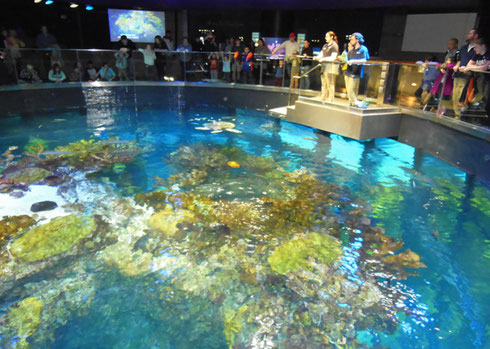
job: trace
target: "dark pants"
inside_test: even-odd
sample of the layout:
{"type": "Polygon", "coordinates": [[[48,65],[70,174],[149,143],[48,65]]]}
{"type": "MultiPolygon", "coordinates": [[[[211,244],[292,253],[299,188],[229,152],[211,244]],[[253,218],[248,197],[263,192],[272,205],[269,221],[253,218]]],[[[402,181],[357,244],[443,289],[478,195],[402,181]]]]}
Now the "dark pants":
{"type": "Polygon", "coordinates": [[[242,71],[242,83],[247,84],[254,84],[254,80],[253,73],[252,71],[242,71]]]}

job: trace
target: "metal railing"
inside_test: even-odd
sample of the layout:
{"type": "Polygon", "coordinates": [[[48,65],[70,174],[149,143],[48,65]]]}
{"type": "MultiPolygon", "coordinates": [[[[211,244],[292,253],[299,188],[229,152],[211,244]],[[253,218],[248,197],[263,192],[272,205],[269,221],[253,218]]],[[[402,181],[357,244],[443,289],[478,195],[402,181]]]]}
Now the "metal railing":
{"type": "MultiPolygon", "coordinates": [[[[254,68],[248,71],[243,69],[241,56],[236,60],[233,52],[194,52],[185,50],[167,51],[157,51],[153,66],[145,63],[144,54],[137,50],[127,60],[127,67],[119,68],[117,65],[116,50],[89,49],[8,49],[0,53],[0,84],[4,85],[27,84],[39,82],[49,82],[49,72],[54,63],[59,64],[66,77],[65,81],[78,82],[104,80],[100,73],[100,69],[103,63],[108,63],[114,74],[110,79],[114,81],[127,79],[131,81],[171,81],[226,83],[243,83],[264,86],[288,88],[291,103],[300,96],[321,99],[322,94],[321,71],[324,65],[312,59],[301,56],[299,71],[292,71],[291,58],[283,55],[255,54],[253,60],[254,68]],[[299,80],[298,88],[291,88],[293,80],[299,80]]],[[[426,104],[418,94],[424,79],[424,72],[418,64],[380,61],[370,61],[363,64],[364,76],[357,81],[356,96],[362,100],[378,106],[387,105],[419,109],[423,110],[426,104]]],[[[483,77],[489,72],[474,72],[464,76],[465,84],[463,93],[467,96],[472,93],[472,98],[463,98],[460,108],[454,100],[462,97],[443,93],[451,79],[449,72],[441,81],[440,88],[431,95],[433,101],[425,110],[451,116],[461,114],[473,117],[487,117],[483,110],[488,94],[488,80],[483,77]]],[[[343,75],[344,62],[327,62],[338,65],[338,73],[335,77],[334,88],[335,103],[346,103],[347,91],[343,75]]],[[[424,98],[431,91],[425,89],[424,98]]],[[[458,80],[458,88],[461,88],[461,80],[458,80]]]]}

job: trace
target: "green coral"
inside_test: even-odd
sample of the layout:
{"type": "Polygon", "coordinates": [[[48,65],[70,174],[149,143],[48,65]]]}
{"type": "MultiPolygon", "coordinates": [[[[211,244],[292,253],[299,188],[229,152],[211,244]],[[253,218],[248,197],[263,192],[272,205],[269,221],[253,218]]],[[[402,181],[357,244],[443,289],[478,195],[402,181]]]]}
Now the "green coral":
{"type": "Polygon", "coordinates": [[[8,314],[8,319],[10,326],[16,329],[17,335],[21,340],[17,343],[17,347],[24,348],[28,348],[29,344],[25,341],[36,331],[40,324],[41,313],[44,303],[36,297],[30,297],[21,301],[15,306],[11,308],[8,314]]]}
{"type": "Polygon", "coordinates": [[[301,268],[310,269],[309,260],[314,259],[326,265],[331,265],[341,257],[342,253],[342,249],[338,240],[330,236],[316,233],[310,233],[286,242],[277,247],[267,259],[272,269],[276,272],[283,275],[293,271],[297,271],[301,268]]]}
{"type": "Polygon", "coordinates": [[[70,216],[59,217],[52,220],[46,224],[32,228],[19,238],[13,241],[10,250],[13,255],[17,258],[28,262],[39,261],[67,251],[71,248],[95,229],[95,221],[93,217],[87,217],[79,215],[68,215],[70,216]]]}

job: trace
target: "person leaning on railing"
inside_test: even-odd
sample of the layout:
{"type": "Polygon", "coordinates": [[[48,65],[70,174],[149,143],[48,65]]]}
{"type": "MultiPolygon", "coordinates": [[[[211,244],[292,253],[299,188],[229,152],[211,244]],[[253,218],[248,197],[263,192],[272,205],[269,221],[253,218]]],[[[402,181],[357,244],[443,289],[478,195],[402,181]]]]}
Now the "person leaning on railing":
{"type": "Polygon", "coordinates": [[[489,101],[490,97],[490,53],[487,46],[486,42],[482,39],[478,39],[475,43],[475,54],[468,64],[464,69],[465,72],[477,72],[484,73],[482,77],[481,93],[485,95],[485,100],[486,102],[485,109],[487,116],[484,120],[485,125],[490,125],[489,119],[490,115],[489,101]]]}
{"type": "Polygon", "coordinates": [[[325,34],[325,40],[326,42],[323,46],[319,54],[313,58],[323,64],[323,72],[321,78],[322,84],[321,97],[322,101],[334,102],[335,86],[335,82],[336,78],[339,73],[339,68],[338,64],[334,63],[336,60],[339,52],[337,35],[332,31],[330,31],[325,34]]]}

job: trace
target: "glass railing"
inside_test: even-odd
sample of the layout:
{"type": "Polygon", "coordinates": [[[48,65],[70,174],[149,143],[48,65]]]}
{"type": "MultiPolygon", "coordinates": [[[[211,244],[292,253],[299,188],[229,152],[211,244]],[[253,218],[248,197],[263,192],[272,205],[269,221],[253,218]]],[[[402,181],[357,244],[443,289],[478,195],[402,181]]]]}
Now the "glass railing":
{"type": "Polygon", "coordinates": [[[103,50],[17,49],[0,51],[0,85],[28,84],[46,82],[131,81],[173,81],[244,84],[286,88],[290,95],[289,104],[293,104],[301,96],[324,102],[357,108],[372,108],[390,106],[410,108],[478,124],[488,124],[485,109],[489,87],[489,73],[456,73],[444,66],[378,61],[370,61],[354,69],[349,68],[345,62],[320,63],[313,59],[299,56],[293,59],[278,55],[254,55],[251,61],[244,61],[242,56],[236,57],[233,53],[215,52],[166,51],[155,52],[155,56],[147,60],[141,50],[133,51],[131,57],[118,57],[115,50],[103,50]],[[66,79],[48,77],[54,64],[58,64],[66,79]],[[351,77],[353,70],[357,70],[358,76],[351,77]]]}

